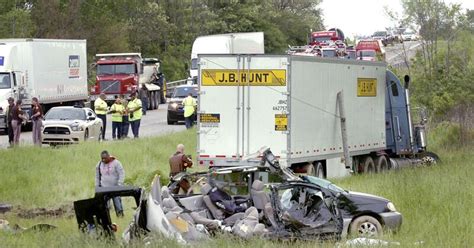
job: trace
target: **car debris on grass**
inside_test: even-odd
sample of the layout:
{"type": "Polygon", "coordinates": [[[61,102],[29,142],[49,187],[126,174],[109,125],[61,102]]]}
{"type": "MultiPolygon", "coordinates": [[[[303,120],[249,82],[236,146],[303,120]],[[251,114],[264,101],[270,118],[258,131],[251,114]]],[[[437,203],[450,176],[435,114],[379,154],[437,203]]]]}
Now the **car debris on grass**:
{"type": "Polygon", "coordinates": [[[142,188],[126,186],[97,189],[95,197],[74,202],[74,207],[79,227],[84,233],[92,233],[114,237],[115,226],[111,221],[107,203],[112,198],[118,196],[130,196],[134,198],[137,206],[132,222],[122,235],[123,239],[127,243],[142,239],[151,234],[158,234],[166,238],[174,239],[179,243],[184,244],[212,238],[216,233],[229,233],[242,238],[262,237],[267,239],[286,240],[338,240],[349,235],[371,237],[381,237],[384,228],[396,231],[401,227],[402,215],[397,212],[393,203],[383,198],[371,195],[346,191],[326,180],[309,176],[298,176],[288,170],[281,168],[275,157],[268,148],[262,155],[262,163],[258,166],[241,166],[211,169],[207,172],[181,173],[172,178],[168,186],[161,186],[159,177],[155,177],[150,193],[146,194],[142,188]],[[187,193],[178,187],[184,179],[192,186],[187,193]],[[272,178],[278,178],[279,182],[267,182],[272,178]]]}

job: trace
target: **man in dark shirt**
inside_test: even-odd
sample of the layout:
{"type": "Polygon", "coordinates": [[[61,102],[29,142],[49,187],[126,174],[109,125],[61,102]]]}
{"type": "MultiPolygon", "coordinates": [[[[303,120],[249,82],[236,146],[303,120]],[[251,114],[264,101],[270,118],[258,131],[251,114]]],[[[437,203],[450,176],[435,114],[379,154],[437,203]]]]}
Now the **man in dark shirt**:
{"type": "Polygon", "coordinates": [[[8,138],[10,146],[12,146],[13,145],[14,137],[12,125],[12,121],[13,107],[15,106],[14,99],[15,98],[9,97],[8,100],[8,105],[6,113],[7,122],[7,126],[8,138]]]}
{"type": "MultiPolygon", "coordinates": [[[[188,168],[192,167],[193,163],[184,153],[184,145],[180,143],[177,147],[177,149],[176,153],[171,156],[169,160],[170,168],[170,177],[172,177],[176,175],[181,172],[185,172],[187,168],[188,168]]],[[[189,182],[185,179],[184,179],[179,182],[179,185],[173,193],[178,194],[180,187],[184,192],[188,192],[190,186],[189,182]]]]}

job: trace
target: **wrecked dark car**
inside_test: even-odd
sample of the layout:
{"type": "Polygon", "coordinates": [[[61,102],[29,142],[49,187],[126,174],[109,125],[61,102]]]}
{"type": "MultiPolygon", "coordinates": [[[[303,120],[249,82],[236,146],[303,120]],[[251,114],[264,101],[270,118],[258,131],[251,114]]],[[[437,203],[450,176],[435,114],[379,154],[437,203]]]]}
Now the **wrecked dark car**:
{"type": "Polygon", "coordinates": [[[392,202],[384,198],[377,196],[363,193],[348,191],[343,189],[327,180],[311,176],[300,176],[304,181],[310,183],[315,184],[332,192],[336,195],[339,209],[344,221],[343,236],[350,234],[355,236],[374,237],[381,236],[383,233],[383,229],[394,232],[398,231],[402,223],[402,216],[396,209],[392,202]]]}
{"type": "MultiPolygon", "coordinates": [[[[261,166],[239,166],[223,168],[213,168],[206,172],[182,173],[172,177],[168,186],[161,186],[159,177],[154,178],[150,193],[145,195],[141,189],[120,189],[104,192],[98,192],[94,198],[75,202],[77,218],[80,228],[86,232],[96,226],[101,226],[107,236],[113,229],[107,207],[106,202],[114,196],[132,195],[135,199],[138,207],[131,223],[122,236],[126,242],[153,236],[164,237],[174,239],[183,244],[210,238],[216,233],[230,233],[242,238],[258,237],[282,240],[312,240],[331,239],[336,240],[348,233],[350,228],[354,234],[370,235],[374,232],[366,232],[363,228],[368,227],[369,231],[373,229],[369,224],[374,218],[380,225],[400,227],[402,217],[387,200],[373,196],[364,196],[345,191],[325,180],[303,176],[297,176],[288,170],[281,169],[275,157],[268,150],[263,153],[261,166]],[[272,182],[276,177],[279,182],[272,182]],[[362,215],[373,219],[364,217],[360,222],[362,215]]],[[[376,226],[376,235],[382,226],[376,226]]]]}
{"type": "MultiPolygon", "coordinates": [[[[326,191],[325,195],[332,195],[343,220],[342,231],[341,235],[344,237],[348,235],[370,237],[382,236],[384,230],[395,232],[399,229],[402,223],[402,215],[396,211],[394,204],[385,198],[363,193],[348,191],[341,188],[327,180],[316,177],[303,175],[298,177],[288,170],[279,168],[270,151],[265,157],[268,166],[258,167],[254,167],[240,166],[217,170],[213,173],[216,175],[223,174],[237,174],[241,176],[233,179],[237,182],[231,183],[227,183],[228,186],[236,186],[239,184],[244,184],[248,186],[251,193],[256,190],[254,188],[256,184],[263,188],[266,186],[270,189],[278,187],[283,188],[288,184],[293,185],[300,183],[307,185],[316,186],[317,189],[326,191]],[[264,185],[260,180],[268,181],[269,175],[279,175],[279,184],[271,183],[264,185]]],[[[196,181],[203,177],[205,173],[194,173],[178,175],[172,179],[169,185],[171,192],[176,191],[176,188],[182,180],[196,181]]],[[[184,197],[181,191],[181,194],[175,194],[174,197],[179,199],[184,197]]],[[[279,209],[276,202],[272,209],[279,209]]],[[[257,207],[257,201],[253,200],[253,204],[257,207]]],[[[262,193],[271,196],[270,192],[262,193]]],[[[281,202],[285,201],[282,197],[281,202]]],[[[324,199],[331,199],[327,197],[324,199]]]]}

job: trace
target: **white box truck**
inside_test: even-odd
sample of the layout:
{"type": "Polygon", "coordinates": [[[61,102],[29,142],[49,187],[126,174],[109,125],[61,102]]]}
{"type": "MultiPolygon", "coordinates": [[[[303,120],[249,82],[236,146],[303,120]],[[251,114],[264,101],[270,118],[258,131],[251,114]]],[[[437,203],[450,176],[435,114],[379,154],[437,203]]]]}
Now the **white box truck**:
{"type": "Polygon", "coordinates": [[[0,130],[5,129],[5,112],[8,97],[12,97],[23,100],[23,107],[26,111],[31,107],[31,97],[37,97],[42,105],[45,111],[54,106],[59,105],[65,105],[82,104],[88,100],[86,40],[27,39],[0,39],[0,130]]]}
{"type": "Polygon", "coordinates": [[[246,159],[263,147],[269,147],[282,165],[290,168],[297,172],[314,174],[318,176],[337,177],[348,175],[351,171],[376,172],[404,163],[408,159],[419,160],[426,147],[426,143],[415,144],[415,135],[424,135],[424,128],[413,135],[409,115],[408,94],[394,74],[387,70],[385,63],[289,55],[203,55],[199,57],[198,141],[197,152],[199,164],[213,166],[236,166],[259,163],[261,159],[246,159]]]}

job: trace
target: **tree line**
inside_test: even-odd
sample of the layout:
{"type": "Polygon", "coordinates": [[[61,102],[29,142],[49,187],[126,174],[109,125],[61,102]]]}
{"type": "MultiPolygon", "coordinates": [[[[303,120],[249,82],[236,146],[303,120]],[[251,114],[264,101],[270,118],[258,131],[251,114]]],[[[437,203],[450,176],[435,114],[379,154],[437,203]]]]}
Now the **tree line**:
{"type": "Polygon", "coordinates": [[[40,38],[63,39],[86,39],[88,48],[88,61],[92,62],[94,55],[98,53],[121,52],[141,52],[144,57],[159,57],[162,61],[163,69],[168,81],[187,78],[192,44],[197,36],[222,33],[263,31],[265,35],[265,45],[266,53],[283,53],[289,44],[305,44],[310,29],[323,29],[323,24],[319,7],[321,0],[184,0],[177,1],[172,0],[0,0],[0,38],[40,38]]]}

